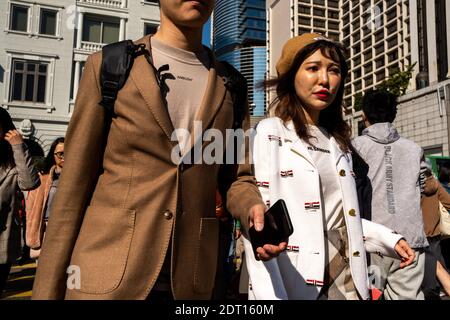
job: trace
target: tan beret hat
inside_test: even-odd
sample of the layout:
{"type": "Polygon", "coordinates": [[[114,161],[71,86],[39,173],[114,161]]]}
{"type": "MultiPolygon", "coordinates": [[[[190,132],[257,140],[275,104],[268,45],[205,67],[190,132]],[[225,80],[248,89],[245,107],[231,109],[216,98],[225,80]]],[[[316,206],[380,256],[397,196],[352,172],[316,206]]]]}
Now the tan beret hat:
{"type": "Polygon", "coordinates": [[[317,41],[323,40],[333,42],[335,42],[320,34],[316,33],[306,33],[299,36],[294,37],[287,41],[283,48],[281,56],[276,65],[276,69],[279,77],[285,73],[288,72],[297,55],[302,49],[311,44],[317,41]]]}

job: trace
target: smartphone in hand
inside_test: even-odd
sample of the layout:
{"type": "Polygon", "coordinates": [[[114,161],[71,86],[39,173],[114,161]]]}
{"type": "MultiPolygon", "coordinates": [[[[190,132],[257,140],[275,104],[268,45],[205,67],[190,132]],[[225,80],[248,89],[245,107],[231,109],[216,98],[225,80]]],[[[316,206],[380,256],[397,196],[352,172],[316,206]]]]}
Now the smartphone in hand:
{"type": "Polygon", "coordinates": [[[284,199],[280,199],[272,206],[269,209],[264,216],[264,225],[263,230],[259,232],[255,230],[253,225],[249,230],[250,241],[252,245],[255,257],[258,261],[256,250],[258,247],[262,247],[266,244],[270,244],[278,246],[281,242],[287,242],[288,238],[293,232],[293,228],[284,199]]]}

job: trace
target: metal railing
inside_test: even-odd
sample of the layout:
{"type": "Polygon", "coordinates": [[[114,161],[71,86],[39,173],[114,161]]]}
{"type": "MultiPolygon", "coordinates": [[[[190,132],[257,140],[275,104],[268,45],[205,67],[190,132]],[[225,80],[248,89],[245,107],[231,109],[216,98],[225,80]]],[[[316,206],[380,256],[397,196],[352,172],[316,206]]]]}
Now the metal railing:
{"type": "Polygon", "coordinates": [[[86,51],[93,52],[100,51],[105,44],[100,43],[96,43],[92,42],[82,41],[81,44],[81,48],[79,49],[86,51]]]}
{"type": "Polygon", "coordinates": [[[126,0],[77,0],[78,3],[94,5],[105,7],[116,8],[125,8],[126,6],[126,0]]]}

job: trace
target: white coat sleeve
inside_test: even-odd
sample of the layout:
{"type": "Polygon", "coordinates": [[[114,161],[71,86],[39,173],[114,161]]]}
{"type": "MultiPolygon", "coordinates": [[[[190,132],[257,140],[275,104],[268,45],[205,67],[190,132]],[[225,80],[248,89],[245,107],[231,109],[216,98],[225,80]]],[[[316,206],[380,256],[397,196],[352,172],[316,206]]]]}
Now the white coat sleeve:
{"type": "MultiPolygon", "coordinates": [[[[244,233],[244,244],[246,255],[246,260],[251,286],[252,293],[255,299],[260,300],[283,300],[288,298],[278,264],[276,257],[266,262],[256,260],[253,251],[248,235],[244,233]]],[[[264,121],[258,125],[253,143],[253,149],[252,151],[255,175],[263,201],[267,204],[270,198],[270,183],[268,188],[266,183],[270,181],[270,164],[268,160],[270,159],[270,144],[268,138],[268,133],[266,127],[267,122],[264,121]]]]}
{"type": "Polygon", "coordinates": [[[364,243],[366,251],[370,253],[376,253],[385,256],[393,258],[400,259],[394,248],[398,241],[403,238],[403,236],[394,232],[394,231],[382,225],[365,219],[361,219],[362,221],[364,239],[365,239],[364,243]]]}
{"type": "Polygon", "coordinates": [[[269,135],[266,124],[264,121],[257,126],[255,135],[252,146],[252,158],[254,166],[254,173],[260,193],[265,204],[268,208],[270,205],[270,165],[271,167],[270,160],[271,159],[270,152],[270,145],[268,137],[269,135]]]}

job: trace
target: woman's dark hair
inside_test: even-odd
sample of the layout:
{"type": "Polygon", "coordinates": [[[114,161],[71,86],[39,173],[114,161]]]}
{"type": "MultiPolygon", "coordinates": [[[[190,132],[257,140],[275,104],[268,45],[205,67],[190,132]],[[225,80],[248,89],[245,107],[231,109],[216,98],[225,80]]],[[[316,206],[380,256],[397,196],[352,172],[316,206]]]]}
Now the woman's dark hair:
{"type": "Polygon", "coordinates": [[[48,153],[44,160],[43,164],[42,173],[46,174],[49,173],[51,168],[56,164],[54,158],[54,154],[56,147],[59,143],[64,143],[65,138],[64,137],[60,137],[56,139],[55,139],[52,144],[48,153]]]}
{"type": "Polygon", "coordinates": [[[295,86],[295,77],[299,68],[304,61],[318,50],[325,56],[340,64],[341,80],[340,86],[332,104],[320,112],[319,121],[319,126],[324,127],[330,135],[334,137],[343,151],[349,151],[351,131],[347,123],[343,120],[342,111],[342,105],[345,81],[348,71],[348,67],[343,53],[344,49],[341,45],[330,41],[320,40],[306,46],[296,56],[288,72],[274,79],[267,80],[263,83],[263,87],[270,89],[276,89],[277,94],[277,98],[270,104],[269,109],[273,109],[276,116],[280,118],[285,122],[292,120],[297,134],[301,139],[309,142],[312,137],[309,132],[307,124],[307,119],[300,100],[296,93],[295,86]]]}
{"type": "Polygon", "coordinates": [[[366,91],[362,100],[362,109],[368,121],[372,124],[388,122],[392,123],[395,119],[397,112],[397,96],[387,91],[381,90],[371,90],[366,91]]]}
{"type": "MultiPolygon", "coordinates": [[[[4,169],[10,167],[14,167],[15,165],[12,148],[8,141],[3,138],[0,142],[0,167],[4,169]]],[[[0,127],[3,132],[3,137],[8,131],[16,129],[10,116],[8,112],[4,109],[0,107],[0,127]]]]}
{"type": "Polygon", "coordinates": [[[446,184],[450,183],[450,166],[445,164],[444,164],[439,167],[439,177],[438,179],[441,183],[446,184]]]}

